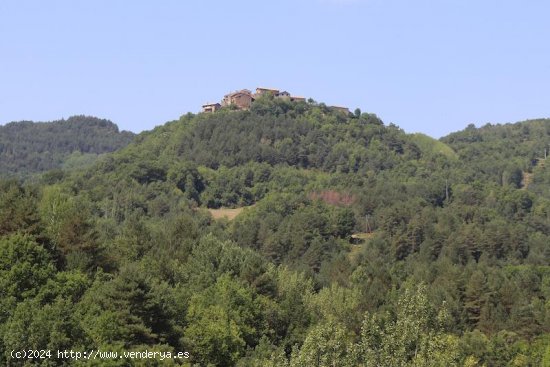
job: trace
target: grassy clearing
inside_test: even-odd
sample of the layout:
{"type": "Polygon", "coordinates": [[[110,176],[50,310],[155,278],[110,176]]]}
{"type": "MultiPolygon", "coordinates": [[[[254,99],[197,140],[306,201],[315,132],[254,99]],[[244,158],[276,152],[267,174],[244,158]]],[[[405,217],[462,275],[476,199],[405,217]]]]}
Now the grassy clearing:
{"type": "Polygon", "coordinates": [[[246,208],[252,207],[250,206],[247,207],[231,208],[209,209],[208,210],[214,219],[218,220],[219,219],[225,218],[229,220],[233,220],[234,219],[246,208]]]}
{"type": "Polygon", "coordinates": [[[450,159],[458,159],[458,155],[451,147],[440,141],[421,133],[410,134],[413,141],[414,141],[424,154],[430,154],[439,153],[445,156],[450,159]]]}
{"type": "Polygon", "coordinates": [[[371,238],[376,234],[373,232],[368,233],[364,232],[357,232],[359,233],[352,234],[351,237],[352,239],[361,240],[366,240],[371,238]]]}

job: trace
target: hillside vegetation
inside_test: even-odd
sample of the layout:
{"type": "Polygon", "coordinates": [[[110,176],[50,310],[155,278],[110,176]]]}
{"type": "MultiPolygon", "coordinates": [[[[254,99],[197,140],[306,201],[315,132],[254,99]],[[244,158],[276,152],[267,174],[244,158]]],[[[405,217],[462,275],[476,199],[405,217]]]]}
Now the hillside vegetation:
{"type": "MultiPolygon", "coordinates": [[[[13,363],[8,351],[32,347],[52,349],[189,352],[190,359],[158,361],[159,365],[264,367],[357,366],[549,366],[550,358],[550,193],[546,188],[550,178],[535,160],[550,141],[550,119],[499,126],[470,127],[437,141],[422,135],[410,135],[368,113],[343,114],[316,103],[297,103],[265,97],[255,102],[250,111],[223,110],[212,114],[187,115],[139,135],[127,147],[99,158],[90,168],[58,176],[47,175],[39,184],[23,184],[7,180],[0,187],[0,364],[13,363]],[[232,220],[215,220],[207,209],[236,208],[249,206],[232,220]],[[517,181],[517,172],[533,171],[533,183],[525,190],[517,181]]],[[[143,361],[121,358],[110,365],[143,365],[143,361]]],[[[55,360],[57,364],[94,365],[79,362],[55,360]]]]}
{"type": "Polygon", "coordinates": [[[452,159],[456,159],[459,157],[456,153],[451,147],[444,143],[421,133],[415,133],[410,135],[410,137],[415,144],[419,147],[424,154],[439,154],[443,155],[447,158],[452,159]]]}
{"type": "Polygon", "coordinates": [[[115,124],[107,120],[84,116],[74,116],[67,119],[42,123],[27,121],[9,123],[0,127],[0,177],[13,176],[27,176],[32,173],[43,172],[54,169],[72,169],[89,165],[101,154],[114,151],[129,144],[134,134],[126,131],[120,132],[115,124]]]}

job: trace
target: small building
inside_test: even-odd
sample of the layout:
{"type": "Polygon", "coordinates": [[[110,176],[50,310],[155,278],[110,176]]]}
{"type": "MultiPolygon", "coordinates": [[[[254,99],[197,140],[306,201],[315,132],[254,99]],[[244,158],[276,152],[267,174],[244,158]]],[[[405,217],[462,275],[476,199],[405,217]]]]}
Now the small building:
{"type": "Polygon", "coordinates": [[[278,89],[274,89],[259,87],[257,88],[256,89],[256,96],[259,96],[267,94],[272,94],[270,95],[276,96],[279,94],[279,90],[278,89]]]}
{"type": "Polygon", "coordinates": [[[237,91],[225,95],[222,101],[222,106],[235,106],[239,109],[250,109],[251,105],[254,100],[254,96],[253,96],[251,91],[246,89],[241,90],[237,91]]]}
{"type": "Polygon", "coordinates": [[[286,91],[283,91],[279,93],[275,96],[278,98],[290,99],[291,97],[290,93],[286,91]]]}
{"type": "Polygon", "coordinates": [[[296,102],[305,102],[306,100],[306,98],[305,97],[297,96],[291,96],[290,99],[291,101],[296,102]]]}
{"type": "Polygon", "coordinates": [[[205,113],[212,113],[218,110],[222,107],[220,103],[207,103],[202,106],[202,112],[205,113]]]}

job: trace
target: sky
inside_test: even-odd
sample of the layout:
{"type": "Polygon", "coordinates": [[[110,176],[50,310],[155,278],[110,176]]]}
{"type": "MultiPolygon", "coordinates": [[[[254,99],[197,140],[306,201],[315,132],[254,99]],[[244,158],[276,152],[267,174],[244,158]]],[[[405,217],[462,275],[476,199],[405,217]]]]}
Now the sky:
{"type": "Polygon", "coordinates": [[[359,0],[195,1],[173,0],[146,1],[98,0],[90,1],[58,0],[1,0],[0,5],[0,124],[22,120],[49,121],[82,114],[110,119],[122,129],[137,132],[148,130],[189,112],[199,112],[203,103],[218,101],[229,91],[260,86],[276,88],[332,105],[339,105],[376,114],[387,124],[394,123],[409,133],[421,132],[437,138],[464,128],[469,124],[504,123],[550,116],[550,2],[543,0],[433,0],[359,0]]]}

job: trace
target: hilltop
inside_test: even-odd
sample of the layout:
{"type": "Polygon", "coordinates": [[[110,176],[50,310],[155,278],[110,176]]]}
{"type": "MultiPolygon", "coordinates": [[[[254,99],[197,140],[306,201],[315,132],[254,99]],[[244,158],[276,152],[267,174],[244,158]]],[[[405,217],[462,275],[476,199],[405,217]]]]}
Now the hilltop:
{"type": "Polygon", "coordinates": [[[57,168],[65,168],[80,167],[91,164],[100,154],[111,152],[127,145],[133,138],[134,134],[127,131],[120,132],[117,126],[108,120],[85,116],[74,116],[66,119],[49,122],[34,122],[30,121],[12,122],[0,127],[0,177],[13,176],[24,176],[57,168]]]}

